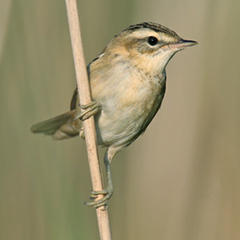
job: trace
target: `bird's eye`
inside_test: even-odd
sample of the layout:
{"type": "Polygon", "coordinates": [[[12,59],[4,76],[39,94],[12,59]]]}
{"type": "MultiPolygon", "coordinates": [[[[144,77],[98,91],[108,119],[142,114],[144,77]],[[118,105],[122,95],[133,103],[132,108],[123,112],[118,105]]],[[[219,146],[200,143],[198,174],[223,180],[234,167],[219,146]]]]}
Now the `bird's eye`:
{"type": "Polygon", "coordinates": [[[152,46],[156,45],[158,43],[158,39],[156,37],[152,36],[151,35],[148,39],[148,43],[152,46]]]}

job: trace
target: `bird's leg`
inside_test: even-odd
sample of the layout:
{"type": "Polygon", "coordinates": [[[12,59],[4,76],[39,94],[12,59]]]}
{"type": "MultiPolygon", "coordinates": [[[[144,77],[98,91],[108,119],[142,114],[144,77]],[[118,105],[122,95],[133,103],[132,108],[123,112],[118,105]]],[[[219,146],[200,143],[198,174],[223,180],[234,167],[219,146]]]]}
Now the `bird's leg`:
{"type": "Polygon", "coordinates": [[[100,109],[100,105],[94,101],[91,101],[91,102],[85,105],[80,105],[81,111],[81,113],[77,115],[76,116],[72,121],[74,121],[78,119],[79,119],[83,121],[87,119],[97,113],[100,109]]]}
{"type": "Polygon", "coordinates": [[[91,193],[91,197],[96,198],[98,194],[99,195],[104,195],[104,197],[96,201],[86,203],[86,205],[90,206],[94,206],[96,208],[100,207],[107,204],[108,200],[112,197],[113,193],[113,186],[111,174],[111,170],[110,165],[111,159],[109,159],[108,152],[107,150],[104,157],[104,162],[106,170],[107,178],[107,186],[105,189],[98,191],[92,191],[91,193]]]}

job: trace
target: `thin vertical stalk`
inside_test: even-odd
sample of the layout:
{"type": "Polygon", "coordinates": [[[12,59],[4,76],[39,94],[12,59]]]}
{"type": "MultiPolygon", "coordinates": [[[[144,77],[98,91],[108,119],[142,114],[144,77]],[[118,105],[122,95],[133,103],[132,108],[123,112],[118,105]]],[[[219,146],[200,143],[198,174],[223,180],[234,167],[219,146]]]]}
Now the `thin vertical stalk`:
{"type": "MultiPolygon", "coordinates": [[[[83,51],[81,36],[79,19],[78,18],[78,13],[76,0],[66,0],[66,5],[69,25],[72,47],[75,69],[80,102],[82,106],[91,102],[91,96],[89,83],[86,68],[83,51]]],[[[97,145],[95,128],[94,121],[94,117],[90,117],[90,118],[84,121],[83,124],[87,150],[90,169],[91,178],[92,182],[93,190],[97,191],[103,189],[100,167],[98,157],[97,145]]],[[[96,209],[100,238],[102,240],[111,240],[110,223],[107,209],[103,210],[104,206],[96,209]]],[[[98,200],[99,198],[95,199],[98,200]]]]}

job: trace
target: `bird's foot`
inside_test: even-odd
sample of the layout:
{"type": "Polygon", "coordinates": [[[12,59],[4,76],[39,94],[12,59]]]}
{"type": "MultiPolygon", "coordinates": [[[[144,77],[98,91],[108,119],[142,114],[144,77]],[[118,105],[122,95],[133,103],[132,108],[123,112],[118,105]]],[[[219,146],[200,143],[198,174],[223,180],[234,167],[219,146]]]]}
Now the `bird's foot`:
{"type": "Polygon", "coordinates": [[[98,195],[104,195],[104,197],[98,200],[90,202],[85,203],[85,205],[90,206],[94,206],[92,207],[98,208],[102,206],[104,206],[104,211],[107,207],[107,203],[112,196],[113,194],[113,188],[109,187],[106,188],[106,189],[98,191],[92,191],[91,194],[91,198],[94,199],[98,197],[98,195]]]}
{"type": "Polygon", "coordinates": [[[100,105],[94,101],[91,101],[91,102],[85,105],[80,105],[81,111],[81,113],[76,116],[72,121],[74,121],[78,119],[79,119],[83,121],[89,118],[95,114],[100,110],[100,105]]]}

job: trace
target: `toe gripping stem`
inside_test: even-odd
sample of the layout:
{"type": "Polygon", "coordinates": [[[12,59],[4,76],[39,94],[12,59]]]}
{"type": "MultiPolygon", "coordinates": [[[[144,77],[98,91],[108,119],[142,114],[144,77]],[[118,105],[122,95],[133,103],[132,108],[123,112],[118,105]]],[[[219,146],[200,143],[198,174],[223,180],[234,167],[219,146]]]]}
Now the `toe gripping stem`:
{"type": "Polygon", "coordinates": [[[76,116],[72,121],[77,121],[75,120],[79,119],[83,121],[89,118],[94,115],[98,112],[99,112],[100,108],[100,105],[94,101],[92,101],[89,103],[84,105],[80,105],[81,111],[81,113],[77,115],[76,116]]]}
{"type": "Polygon", "coordinates": [[[105,209],[107,208],[107,203],[112,196],[113,194],[113,186],[111,174],[110,162],[107,155],[108,155],[106,151],[104,158],[104,160],[107,176],[107,186],[105,189],[98,191],[92,191],[91,194],[91,198],[95,198],[99,195],[104,195],[104,197],[98,200],[90,202],[84,203],[88,206],[92,206],[96,208],[98,208],[102,206],[105,206],[104,210],[105,209]]]}

